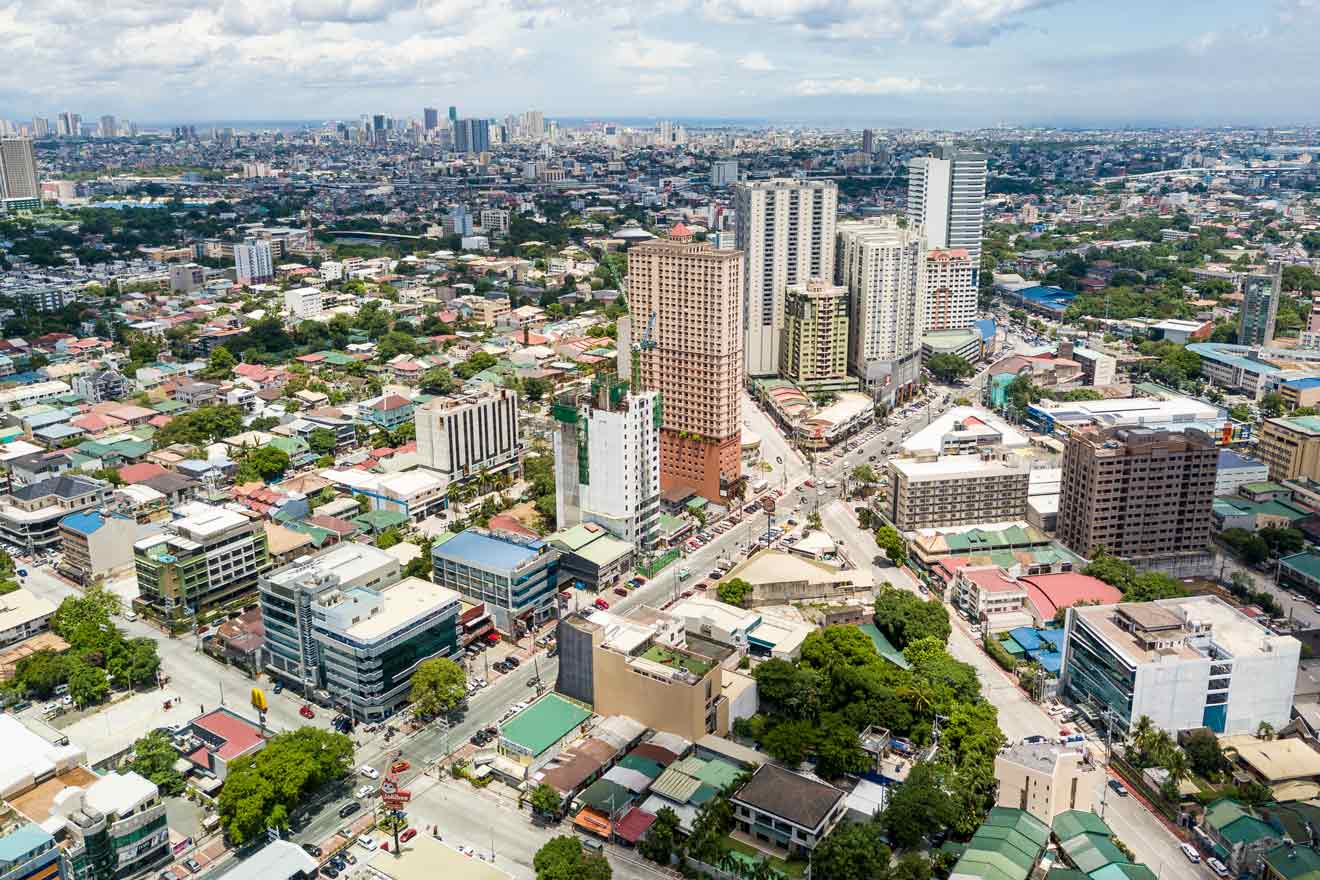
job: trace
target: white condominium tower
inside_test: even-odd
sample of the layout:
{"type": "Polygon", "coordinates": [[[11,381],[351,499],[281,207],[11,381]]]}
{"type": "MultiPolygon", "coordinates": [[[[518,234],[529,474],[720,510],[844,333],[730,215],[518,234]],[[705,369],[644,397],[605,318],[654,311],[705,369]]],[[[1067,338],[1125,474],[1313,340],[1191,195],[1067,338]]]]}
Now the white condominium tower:
{"type": "Polygon", "coordinates": [[[270,282],[274,279],[273,255],[270,241],[262,239],[248,239],[244,243],[235,245],[233,250],[235,261],[237,282],[242,285],[270,282]]]}
{"type": "Polygon", "coordinates": [[[0,199],[38,199],[40,195],[32,141],[26,138],[2,138],[0,142],[0,199]]]}
{"type": "Polygon", "coordinates": [[[849,221],[838,224],[838,281],[848,290],[850,319],[849,350],[850,369],[878,401],[889,403],[905,398],[919,381],[921,337],[924,328],[926,249],[920,226],[901,226],[893,216],[867,221],[849,221]]]}
{"type": "Polygon", "coordinates": [[[967,251],[975,269],[979,269],[987,175],[987,160],[985,154],[946,147],[939,148],[936,156],[914,158],[909,163],[909,179],[907,215],[910,224],[924,227],[928,246],[934,249],[961,249],[967,251]]]}
{"type": "Polygon", "coordinates": [[[972,326],[977,314],[978,290],[974,281],[976,265],[966,250],[962,249],[929,250],[926,255],[926,272],[924,302],[924,331],[967,329],[972,326]]]}
{"type": "Polygon", "coordinates": [[[783,178],[735,184],[736,246],[745,253],[743,308],[745,339],[746,372],[753,376],[773,376],[779,371],[785,292],[790,285],[804,285],[812,278],[828,277],[834,266],[837,185],[830,181],[810,181],[783,178]]]}

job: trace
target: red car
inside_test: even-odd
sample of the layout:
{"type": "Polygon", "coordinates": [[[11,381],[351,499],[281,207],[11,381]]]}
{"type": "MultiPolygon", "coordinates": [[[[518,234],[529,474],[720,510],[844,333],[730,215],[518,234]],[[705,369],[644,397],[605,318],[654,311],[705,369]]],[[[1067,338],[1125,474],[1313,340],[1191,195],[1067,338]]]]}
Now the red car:
{"type": "Polygon", "coordinates": [[[395,774],[404,772],[410,768],[410,763],[405,760],[400,760],[395,762],[391,765],[390,772],[395,774]]]}
{"type": "Polygon", "coordinates": [[[597,608],[601,610],[608,610],[610,606],[606,600],[602,598],[598,598],[594,601],[593,605],[597,608]]]}
{"type": "Polygon", "coordinates": [[[406,842],[412,839],[417,833],[417,828],[408,828],[401,834],[400,839],[401,842],[406,842]]]}
{"type": "Polygon", "coordinates": [[[613,591],[616,595],[623,596],[628,596],[628,591],[624,588],[620,587],[616,587],[613,591]]]}
{"type": "Polygon", "coordinates": [[[304,718],[311,719],[315,717],[315,714],[311,707],[307,705],[302,705],[299,710],[299,714],[304,718]]]}
{"type": "Polygon", "coordinates": [[[644,584],[647,582],[647,578],[638,574],[635,578],[639,584],[644,584]]]}

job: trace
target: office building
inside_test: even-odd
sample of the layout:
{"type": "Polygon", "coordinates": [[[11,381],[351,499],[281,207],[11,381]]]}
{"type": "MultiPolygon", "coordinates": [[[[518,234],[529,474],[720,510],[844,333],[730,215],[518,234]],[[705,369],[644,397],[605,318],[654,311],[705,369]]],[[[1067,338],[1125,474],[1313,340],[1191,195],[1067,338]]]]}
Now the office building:
{"type": "Polygon", "coordinates": [[[99,133],[102,138],[114,138],[118,136],[119,129],[116,119],[113,115],[104,115],[100,117],[99,133]]]}
{"type": "Polygon", "coordinates": [[[1060,813],[1073,810],[1090,811],[1099,786],[1105,784],[1104,775],[1098,764],[1090,760],[1084,748],[1075,748],[1049,742],[1013,744],[1007,751],[1002,751],[995,757],[995,777],[997,784],[996,806],[1025,810],[1049,826],[1060,813]]]}
{"type": "Polygon", "coordinates": [[[898,458],[888,461],[891,487],[887,515],[894,526],[901,531],[968,525],[1025,521],[1030,477],[1030,462],[1013,455],[971,454],[946,456],[931,460],[898,458]]]}
{"type": "Polygon", "coordinates": [[[557,616],[559,552],[543,541],[470,528],[433,546],[434,583],[457,592],[468,599],[484,603],[491,614],[496,629],[508,636],[518,638],[557,616]]]}
{"type": "Polygon", "coordinates": [[[57,568],[63,576],[85,587],[101,580],[108,581],[134,571],[135,565],[133,545],[137,537],[137,522],[134,518],[88,510],[67,516],[59,521],[62,554],[57,568]]]}
{"type": "Polygon", "coordinates": [[[651,549],[658,539],[657,529],[660,513],[660,431],[662,410],[659,392],[630,393],[627,384],[617,381],[610,373],[597,373],[588,393],[571,393],[559,399],[551,409],[557,425],[553,440],[554,446],[557,524],[562,528],[585,522],[596,523],[639,549],[651,549]]]}
{"type": "Polygon", "coordinates": [[[849,364],[852,372],[877,401],[891,404],[907,398],[920,380],[921,333],[925,325],[925,245],[920,227],[900,226],[895,216],[876,220],[838,224],[838,258],[837,281],[847,289],[849,300],[849,364]]]}
{"type": "Polygon", "coordinates": [[[57,118],[57,134],[61,137],[79,137],[81,134],[81,118],[80,114],[65,111],[59,114],[57,118]]]}
{"type": "Polygon", "coordinates": [[[633,377],[645,391],[660,391],[663,402],[661,442],[661,491],[686,486],[711,501],[725,500],[741,475],[741,383],[743,372],[743,340],[740,303],[743,257],[740,251],[717,251],[708,243],[693,243],[690,231],[680,224],[671,231],[670,238],[644,242],[629,250],[629,302],[638,352],[638,375],[633,377]]]}
{"type": "Polygon", "coordinates": [[[1239,488],[1249,483],[1268,482],[1271,478],[1269,468],[1265,462],[1244,456],[1232,451],[1221,449],[1218,454],[1214,495],[1218,497],[1236,494],[1239,488]]]}
{"type": "Polygon", "coordinates": [[[206,269],[201,265],[189,262],[190,263],[173,263],[169,265],[170,287],[172,292],[185,293],[190,293],[203,287],[206,281],[206,269]]]}
{"type": "Polygon", "coordinates": [[[480,153],[490,151],[490,141],[489,120],[483,119],[462,119],[454,123],[453,134],[455,151],[462,153],[480,153]]]}
{"type": "Polygon", "coordinates": [[[1268,346],[1274,338],[1275,326],[1281,292],[1281,263],[1272,261],[1267,272],[1247,274],[1242,281],[1243,299],[1239,321],[1238,344],[1246,346],[1268,346]]]}
{"type": "Polygon", "coordinates": [[[804,284],[790,286],[785,292],[785,321],[780,356],[780,375],[807,391],[830,391],[856,387],[848,378],[848,305],[846,288],[828,283],[820,278],[811,278],[804,284]]]}
{"type": "Polygon", "coordinates": [[[451,105],[448,109],[448,113],[447,115],[451,130],[457,122],[457,116],[456,107],[451,105]]]}
{"type": "Polygon", "coordinates": [[[51,834],[34,822],[14,822],[12,818],[0,832],[0,880],[65,880],[62,858],[62,851],[51,834]]]}
{"type": "Polygon", "coordinates": [[[423,112],[424,118],[424,130],[430,132],[438,128],[439,124],[439,112],[437,108],[430,107],[426,107],[423,112]]]}
{"type": "Polygon", "coordinates": [[[1058,538],[1070,549],[1088,558],[1101,548],[1138,566],[1179,569],[1184,565],[1198,566],[1206,555],[1213,523],[1212,510],[1218,453],[1214,440],[1202,430],[1190,429],[1178,433],[1144,428],[1113,428],[1071,434],[1064,455],[1058,519],[1058,538]]]}
{"type": "Polygon", "coordinates": [[[1084,384],[1088,386],[1107,386],[1115,383],[1117,374],[1117,359],[1111,355],[1085,347],[1077,347],[1070,342],[1059,344],[1059,357],[1073,360],[1081,365],[1084,384]]]}
{"type": "Polygon", "coordinates": [[[947,330],[961,330],[972,327],[977,315],[978,291],[974,278],[976,266],[967,251],[960,249],[935,249],[927,252],[925,257],[924,318],[924,332],[947,330]]]}
{"type": "Polygon", "coordinates": [[[58,607],[50,600],[36,595],[25,588],[19,588],[0,596],[0,648],[7,648],[49,630],[51,620],[58,607]]]}
{"type": "Polygon", "coordinates": [[[273,255],[270,241],[263,239],[249,239],[242,243],[234,245],[233,249],[235,261],[237,282],[242,285],[249,285],[274,281],[273,255]]]}
{"type": "Polygon", "coordinates": [[[1301,644],[1291,636],[1277,635],[1216,596],[1197,596],[1136,603],[1071,607],[1068,612],[1060,686],[1070,700],[1097,716],[1117,722],[1116,736],[1127,731],[1142,716],[1149,716],[1155,727],[1173,733],[1205,726],[1217,734],[1254,734],[1263,722],[1278,730],[1290,721],[1301,644]]]}
{"type": "MultiPolygon", "coordinates": [[[[57,793],[50,812],[64,819],[64,855],[68,880],[113,880],[137,874],[169,854],[169,830],[164,803],[155,784],[135,772],[107,774],[90,783],[86,788],[68,787],[57,793]]],[[[50,819],[43,819],[43,827],[50,827],[50,819]]]]}
{"type": "MultiPolygon", "coordinates": [[[[556,691],[591,705],[599,715],[626,715],[648,726],[695,742],[708,733],[725,735],[730,725],[728,700],[724,697],[722,658],[688,649],[683,618],[644,605],[626,616],[594,610],[561,618],[557,629],[560,663],[556,691]]],[[[724,649],[725,658],[733,652],[724,649]]]]}
{"type": "Polygon", "coordinates": [[[231,509],[195,502],[176,508],[179,518],[166,525],[165,531],[134,543],[134,558],[139,588],[139,602],[167,620],[175,620],[226,604],[256,591],[259,579],[271,566],[265,530],[258,519],[231,509]]]}
{"type": "Polygon", "coordinates": [[[14,488],[0,498],[0,535],[6,542],[23,548],[28,554],[42,553],[56,549],[61,542],[59,521],[71,514],[97,507],[112,500],[114,487],[105,482],[85,477],[62,474],[14,488]]]}
{"type": "Polygon", "coordinates": [[[372,589],[398,582],[402,577],[401,564],[396,557],[370,545],[351,542],[338,544],[316,556],[300,558],[289,566],[263,574],[259,580],[259,594],[265,633],[263,658],[267,672],[306,695],[312,690],[323,686],[321,647],[315,636],[314,605],[321,596],[332,591],[362,588],[372,589]]]}
{"type": "Polygon", "coordinates": [[[924,228],[927,246],[933,249],[955,249],[965,251],[973,263],[973,288],[979,271],[987,174],[987,159],[984,154],[945,147],[940,148],[935,156],[913,158],[908,165],[909,177],[907,212],[909,224],[924,228]]]}
{"type": "Polygon", "coordinates": [[[1261,425],[1256,452],[1268,468],[1270,479],[1277,481],[1301,478],[1320,481],[1320,416],[1297,416],[1267,419],[1261,425]]]}
{"type": "Polygon", "coordinates": [[[41,195],[32,141],[26,138],[6,137],[0,139],[0,200],[19,199],[40,199],[41,195]]]}
{"type": "Polygon", "coordinates": [[[710,173],[710,183],[712,187],[720,188],[734,184],[738,179],[738,164],[736,159],[717,159],[712,162],[710,173]]]}
{"type": "Polygon", "coordinates": [[[828,278],[834,266],[837,187],[833,182],[778,178],[737,184],[734,189],[736,214],[736,244],[744,254],[743,303],[746,373],[752,376],[774,376],[780,367],[779,351],[784,323],[784,297],[787,287],[804,284],[812,278],[828,278]]]}
{"type": "Polygon", "coordinates": [[[492,473],[519,468],[523,446],[520,438],[517,394],[510,390],[492,388],[483,392],[435,398],[414,410],[417,450],[422,466],[439,473],[448,481],[464,481],[482,472],[492,473]]]}
{"type": "Polygon", "coordinates": [[[290,289],[284,292],[285,307],[291,319],[300,320],[318,317],[324,311],[322,291],[318,287],[307,286],[290,289]]]}
{"type": "Polygon", "coordinates": [[[868,155],[874,154],[875,150],[875,134],[874,129],[863,129],[862,136],[862,152],[868,155]]]}

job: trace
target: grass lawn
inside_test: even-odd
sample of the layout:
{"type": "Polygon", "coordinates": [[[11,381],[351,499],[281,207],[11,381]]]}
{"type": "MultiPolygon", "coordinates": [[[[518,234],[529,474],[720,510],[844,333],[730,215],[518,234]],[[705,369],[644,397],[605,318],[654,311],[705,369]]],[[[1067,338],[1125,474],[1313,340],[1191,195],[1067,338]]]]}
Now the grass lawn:
{"type": "Polygon", "coordinates": [[[741,841],[726,836],[724,841],[734,852],[746,857],[751,862],[767,860],[771,867],[790,880],[799,880],[805,876],[807,866],[807,862],[800,860],[794,860],[786,861],[777,857],[768,855],[741,841]]]}

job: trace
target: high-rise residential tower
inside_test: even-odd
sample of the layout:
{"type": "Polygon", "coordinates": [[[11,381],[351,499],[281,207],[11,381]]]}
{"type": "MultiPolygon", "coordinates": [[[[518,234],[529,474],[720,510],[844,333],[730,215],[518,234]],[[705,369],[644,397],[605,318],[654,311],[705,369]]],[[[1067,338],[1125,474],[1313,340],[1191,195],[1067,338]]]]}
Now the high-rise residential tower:
{"type": "Polygon", "coordinates": [[[978,290],[974,280],[976,265],[965,249],[938,249],[927,251],[924,299],[924,330],[959,330],[971,327],[977,316],[978,290]]]}
{"type": "Polygon", "coordinates": [[[788,286],[804,284],[811,278],[828,277],[834,266],[837,185],[831,181],[813,181],[781,178],[735,184],[736,228],[736,247],[745,253],[744,286],[742,307],[745,332],[746,373],[752,376],[775,376],[780,364],[779,352],[784,324],[784,296],[788,286]]]}
{"type": "Polygon", "coordinates": [[[875,153],[875,136],[874,129],[863,129],[862,138],[862,152],[869,155],[875,153]]]}
{"type": "Polygon", "coordinates": [[[99,128],[101,138],[114,138],[118,136],[119,127],[114,115],[103,115],[100,119],[99,128]]]}
{"type": "Polygon", "coordinates": [[[40,193],[32,141],[26,138],[2,138],[0,142],[0,199],[39,199],[40,193]]]}
{"type": "Polygon", "coordinates": [[[462,119],[455,123],[453,133],[455,151],[465,153],[480,153],[490,150],[490,135],[489,120],[483,119],[462,119]]]}
{"type": "Polygon", "coordinates": [[[808,392],[843,390],[857,385],[847,377],[848,327],[847,289],[814,277],[802,285],[791,285],[786,292],[784,339],[781,348],[780,374],[808,392]]]}
{"type": "Polygon", "coordinates": [[[921,226],[925,231],[928,246],[935,249],[961,249],[967,251],[975,267],[979,270],[987,176],[987,159],[984,154],[945,146],[939,149],[936,156],[914,158],[909,163],[909,181],[907,211],[909,223],[921,226]]]}
{"type": "Polygon", "coordinates": [[[234,245],[234,253],[237,282],[242,285],[268,282],[274,279],[273,255],[270,241],[263,239],[248,239],[243,243],[234,245]]]}
{"type": "Polygon", "coordinates": [[[424,108],[424,129],[429,132],[438,128],[439,122],[439,113],[438,108],[430,107],[424,108]]]}
{"type": "Polygon", "coordinates": [[[1267,346],[1273,340],[1281,290],[1281,263],[1272,261],[1267,272],[1250,274],[1245,277],[1242,284],[1243,302],[1241,307],[1238,340],[1239,344],[1251,346],[1267,346]]]}
{"type": "Polygon", "coordinates": [[[688,487],[711,501],[726,500],[741,474],[741,444],[740,391],[743,372],[743,341],[741,309],[743,254],[736,250],[715,250],[709,242],[693,243],[691,231],[681,224],[671,230],[669,238],[641,243],[629,251],[628,297],[632,319],[631,336],[639,350],[637,381],[645,391],[660,391],[664,400],[661,434],[661,490],[688,487]]]}
{"type": "Polygon", "coordinates": [[[1141,427],[1074,432],[1068,439],[1063,462],[1057,529],[1059,539],[1072,550],[1088,558],[1101,549],[1141,567],[1179,568],[1182,564],[1193,564],[1207,556],[1213,524],[1212,511],[1218,456],[1214,438],[1195,428],[1172,432],[1141,427]]]}
{"type": "Polygon", "coordinates": [[[889,403],[905,398],[919,381],[921,338],[924,325],[926,250],[921,227],[901,226],[895,217],[839,223],[836,280],[847,289],[849,300],[849,367],[876,400],[889,403]]]}

